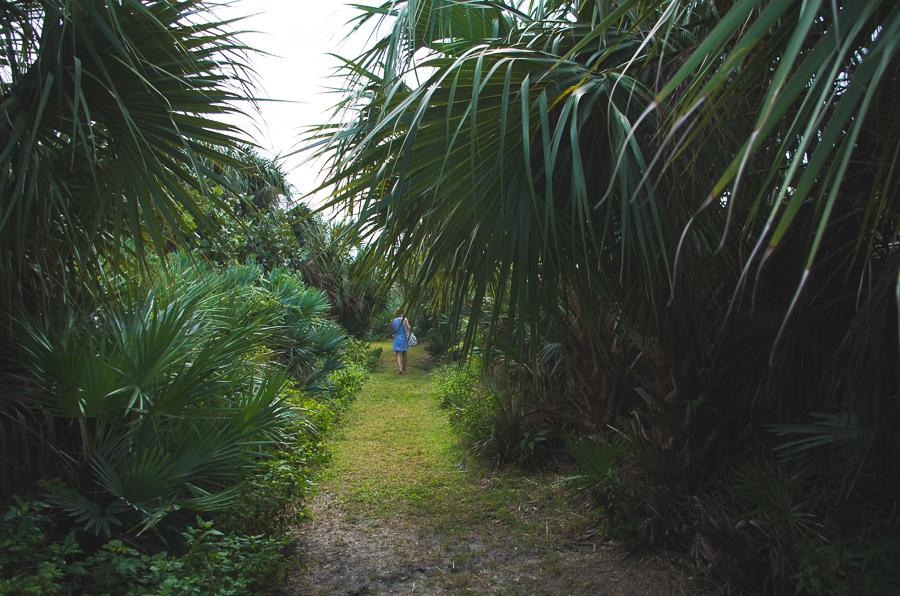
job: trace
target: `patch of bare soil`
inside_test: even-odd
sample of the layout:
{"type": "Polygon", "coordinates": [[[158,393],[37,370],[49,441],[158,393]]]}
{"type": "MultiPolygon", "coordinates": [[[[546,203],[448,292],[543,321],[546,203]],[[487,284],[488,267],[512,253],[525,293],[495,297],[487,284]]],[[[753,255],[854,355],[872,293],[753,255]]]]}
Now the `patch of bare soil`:
{"type": "Polygon", "coordinates": [[[524,546],[525,541],[499,526],[468,527],[450,537],[429,531],[412,516],[397,516],[387,519],[347,513],[341,502],[327,493],[319,493],[311,503],[312,522],[301,529],[301,556],[304,567],[293,581],[278,591],[279,595],[494,594],[577,595],[627,595],[660,596],[687,594],[713,594],[712,589],[698,587],[686,571],[652,555],[634,555],[611,543],[571,543],[524,546]]]}

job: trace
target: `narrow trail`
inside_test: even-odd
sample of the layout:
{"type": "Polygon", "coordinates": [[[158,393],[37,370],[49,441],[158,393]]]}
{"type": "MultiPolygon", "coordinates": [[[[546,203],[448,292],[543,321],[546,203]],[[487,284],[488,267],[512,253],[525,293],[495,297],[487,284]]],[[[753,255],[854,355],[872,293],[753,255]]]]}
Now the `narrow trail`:
{"type": "Polygon", "coordinates": [[[663,560],[634,558],[616,545],[585,541],[591,519],[585,505],[571,501],[554,476],[492,471],[472,462],[449,427],[446,415],[431,395],[432,366],[421,347],[410,350],[408,375],[398,375],[389,343],[384,342],[381,365],[347,413],[331,443],[333,457],[310,504],[312,520],[300,528],[302,566],[277,595],[448,594],[557,594],[658,596],[689,593],[687,577],[663,560]]]}

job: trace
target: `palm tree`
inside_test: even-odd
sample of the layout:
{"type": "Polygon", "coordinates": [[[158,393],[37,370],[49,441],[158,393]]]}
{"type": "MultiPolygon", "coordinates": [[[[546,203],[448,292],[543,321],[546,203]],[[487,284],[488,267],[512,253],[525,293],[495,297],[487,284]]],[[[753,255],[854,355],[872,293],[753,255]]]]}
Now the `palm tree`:
{"type": "Polygon", "coordinates": [[[206,167],[226,180],[230,189],[237,189],[241,194],[236,197],[239,202],[235,209],[236,214],[245,218],[256,213],[270,211],[287,206],[291,201],[292,188],[281,165],[278,161],[261,156],[252,146],[243,145],[233,149],[229,148],[223,150],[224,155],[213,159],[204,159],[206,167]]]}
{"type": "Polygon", "coordinates": [[[236,112],[247,91],[244,49],[210,12],[210,5],[202,0],[175,3],[152,0],[105,1],[27,0],[0,6],[0,111],[0,251],[0,290],[3,294],[3,319],[6,330],[16,304],[50,304],[64,294],[77,295],[80,287],[95,287],[101,261],[114,258],[124,250],[142,254],[146,244],[161,251],[184,234],[184,214],[204,220],[191,191],[205,193],[204,179],[222,180],[203,158],[223,161],[221,150],[237,147],[236,129],[220,122],[222,114],[236,112]]]}
{"type": "Polygon", "coordinates": [[[344,109],[349,123],[318,127],[309,139],[313,150],[330,159],[334,202],[348,204],[358,216],[357,232],[375,247],[371,265],[396,278],[409,260],[421,259],[412,300],[431,292],[449,297],[457,321],[490,309],[493,341],[530,345],[533,365],[541,346],[560,342],[570,380],[569,396],[596,428],[647,400],[650,432],[686,458],[675,469],[724,469],[741,431],[765,420],[805,422],[772,428],[794,439],[782,453],[835,457],[852,445],[852,463],[837,473],[835,500],[845,499],[859,478],[867,478],[869,495],[897,494],[900,442],[892,430],[897,425],[898,347],[897,155],[900,150],[900,114],[892,107],[900,84],[900,5],[891,1],[707,0],[544,1],[397,0],[363,10],[356,26],[377,23],[382,36],[364,54],[346,60],[344,109]]]}
{"type": "Polygon", "coordinates": [[[897,6],[881,1],[835,7],[825,2],[737,2],[725,12],[717,2],[542,2],[526,13],[519,3],[438,1],[391,2],[364,12],[359,21],[377,19],[390,31],[362,56],[348,61],[346,110],[357,116],[351,124],[319,128],[313,138],[320,153],[331,157],[335,201],[348,203],[359,214],[358,232],[380,248],[372,254],[395,276],[416,255],[426,255],[416,281],[419,294],[436,285],[456,298],[472,293],[472,317],[492,295],[494,319],[509,312],[541,336],[540,312],[585,318],[591,330],[612,316],[629,329],[652,338],[668,352],[695,350],[747,325],[761,326],[752,349],[779,368],[777,341],[788,350],[801,333],[850,298],[886,319],[877,333],[841,310],[847,324],[830,339],[847,349],[856,341],[881,347],[893,332],[885,299],[897,276],[893,256],[893,159],[899,146],[882,132],[900,124],[888,107],[897,80],[894,47],[897,6]],[[840,305],[817,299],[822,292],[840,296],[840,305]],[[855,340],[846,334],[865,326],[867,333],[855,340]],[[773,313],[764,326],[758,313],[773,313]]]}
{"type": "Polygon", "coordinates": [[[87,492],[101,486],[127,503],[128,515],[157,519],[177,502],[202,509],[215,503],[211,495],[228,480],[226,476],[281,423],[283,374],[248,375],[236,384],[220,375],[211,381],[225,391],[217,397],[204,388],[204,363],[222,372],[258,351],[267,323],[264,316],[249,316],[228,330],[215,330],[216,310],[201,309],[187,297],[129,302],[108,282],[132,262],[142,263],[151,248],[161,253],[191,240],[189,221],[205,223],[201,203],[227,207],[209,187],[213,184],[237,193],[242,190],[227,172],[238,167],[238,130],[219,121],[250,97],[244,47],[211,12],[212,4],[199,0],[172,3],[158,0],[27,0],[0,3],[0,340],[0,369],[5,389],[0,405],[5,447],[24,456],[2,469],[7,491],[34,492],[33,480],[60,463],[59,453],[72,454],[72,477],[89,476],[87,492]],[[135,388],[151,377],[159,392],[153,399],[119,400],[118,384],[131,370],[135,388]],[[165,430],[146,422],[149,400],[172,423],[165,430]],[[198,418],[192,436],[180,425],[211,404],[198,418]],[[34,319],[31,332],[20,321],[34,319]],[[26,337],[44,337],[29,344],[26,337]]]}
{"type": "MultiPolygon", "coordinates": [[[[474,317],[484,296],[494,294],[494,321],[506,308],[537,329],[540,303],[557,304],[560,315],[570,303],[592,306],[597,293],[622,296],[621,278],[653,280],[653,306],[666,303],[672,268],[665,241],[679,231],[678,220],[663,212],[654,179],[643,180],[662,110],[645,115],[649,131],[636,133],[632,127],[652,100],[652,87],[660,75],[659,54],[687,48],[694,38],[679,31],[663,43],[643,43],[654,36],[663,12],[632,1],[606,19],[561,3],[546,3],[530,15],[502,3],[438,2],[391,2],[362,16],[363,21],[386,14],[396,19],[390,34],[349,66],[347,109],[359,113],[353,125],[318,131],[321,152],[333,157],[334,175],[326,184],[339,184],[337,199],[358,209],[361,234],[374,238],[395,275],[402,271],[397,265],[425,255],[418,280],[419,294],[431,283],[455,297],[473,291],[474,317]],[[428,72],[427,81],[411,86],[418,71],[428,72]],[[603,31],[603,46],[586,45],[603,31]]],[[[685,200],[675,200],[668,210],[676,213],[685,200]]],[[[689,21],[695,13],[682,9],[680,19],[689,21]]]]}

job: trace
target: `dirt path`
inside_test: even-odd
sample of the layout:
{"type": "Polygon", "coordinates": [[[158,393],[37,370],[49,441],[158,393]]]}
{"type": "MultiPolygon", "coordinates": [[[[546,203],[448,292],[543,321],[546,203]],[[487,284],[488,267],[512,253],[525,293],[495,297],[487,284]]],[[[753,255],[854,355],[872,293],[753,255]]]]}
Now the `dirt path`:
{"type": "Polygon", "coordinates": [[[508,594],[659,595],[703,593],[689,588],[690,577],[658,558],[631,556],[617,546],[591,538],[590,508],[584,503],[571,500],[553,476],[508,472],[496,473],[473,464],[456,442],[443,413],[430,395],[431,370],[422,348],[410,350],[410,374],[398,376],[389,344],[385,343],[382,364],[351,409],[332,443],[333,459],[310,506],[312,521],[300,529],[304,569],[277,593],[283,595],[439,594],[508,594]]]}

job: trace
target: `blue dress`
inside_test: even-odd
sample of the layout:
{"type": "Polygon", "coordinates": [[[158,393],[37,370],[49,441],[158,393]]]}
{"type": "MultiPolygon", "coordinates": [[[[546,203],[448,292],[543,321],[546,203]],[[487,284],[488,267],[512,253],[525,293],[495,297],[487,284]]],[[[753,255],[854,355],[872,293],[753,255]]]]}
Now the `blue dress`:
{"type": "Polygon", "coordinates": [[[392,350],[396,352],[399,351],[408,351],[408,340],[406,327],[403,323],[404,319],[403,317],[397,317],[392,322],[392,328],[394,335],[392,350]]]}

